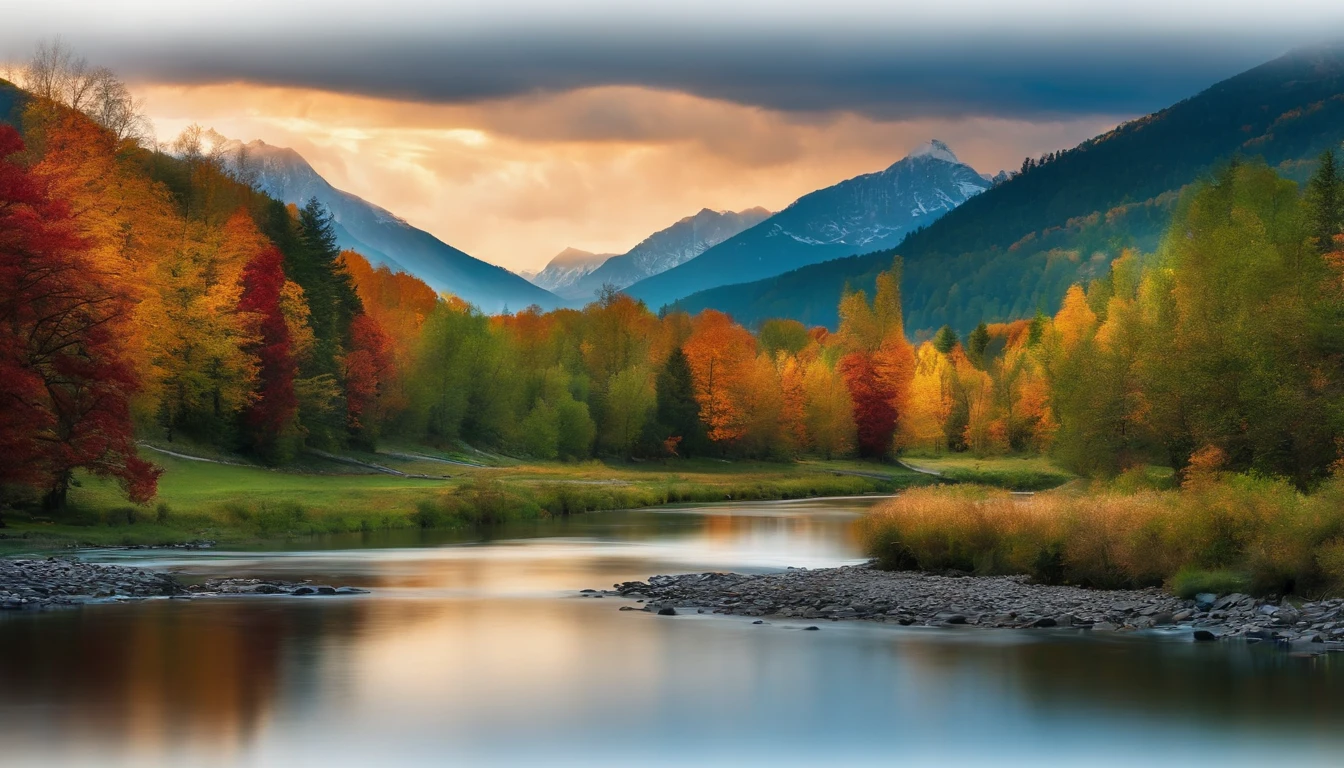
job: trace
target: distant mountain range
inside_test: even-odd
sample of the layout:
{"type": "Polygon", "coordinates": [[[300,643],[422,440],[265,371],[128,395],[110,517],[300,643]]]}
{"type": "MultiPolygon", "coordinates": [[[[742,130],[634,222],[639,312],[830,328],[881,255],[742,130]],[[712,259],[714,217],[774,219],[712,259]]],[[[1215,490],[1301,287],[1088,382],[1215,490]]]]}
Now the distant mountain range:
{"type": "Polygon", "coordinates": [[[552,258],[544,268],[538,272],[529,273],[525,272],[519,273],[532,283],[565,299],[574,299],[573,289],[580,280],[599,268],[616,254],[597,254],[579,249],[568,247],[552,258]]]}
{"type": "Polygon", "coordinates": [[[293,149],[273,146],[258,140],[245,144],[232,139],[218,147],[231,162],[236,162],[239,149],[245,147],[250,171],[255,173],[258,188],[283,202],[302,205],[314,196],[330,210],[337,225],[338,239],[342,247],[356,250],[371,260],[416,275],[437,291],[455,295],[490,313],[521,309],[535,303],[549,310],[563,303],[558,297],[505,269],[474,258],[408,223],[386,210],[349,193],[335,188],[323,178],[293,149]]]}
{"type": "MultiPolygon", "coordinates": [[[[697,257],[710,248],[759,223],[771,215],[767,209],[756,207],[737,212],[705,209],[649,236],[625,254],[612,256],[580,276],[571,284],[553,290],[563,298],[580,303],[590,301],[605,284],[621,290],[644,279],[664,272],[697,257]]],[[[547,286],[534,280],[538,285],[547,286]]]]}
{"type": "Polygon", "coordinates": [[[627,292],[656,308],[700,290],[773,276],[802,266],[892,246],[990,187],[990,181],[960,160],[944,142],[932,140],[881,172],[862,175],[805,195],[786,208],[678,266],[629,286],[627,292]]]}
{"type": "MultiPolygon", "coordinates": [[[[873,253],[808,266],[765,279],[746,277],[681,299],[677,307],[693,312],[708,307],[724,310],[749,326],[769,317],[789,317],[811,324],[836,325],[836,306],[844,288],[871,289],[877,274],[899,253],[904,259],[903,297],[907,329],[918,335],[948,324],[964,332],[976,324],[1029,316],[1039,309],[1053,313],[1069,285],[1101,275],[1125,247],[1154,250],[1181,190],[1237,155],[1262,158],[1285,175],[1301,181],[1310,174],[1320,153],[1344,142],[1344,44],[1299,50],[1219,83],[1201,93],[1154,114],[1126,123],[976,196],[891,250],[889,242],[868,241],[864,249],[873,253]]],[[[656,302],[695,284],[689,279],[677,285],[636,286],[631,290],[656,302]]],[[[735,244],[731,240],[690,263],[725,264],[728,258],[704,261],[735,244]]],[[[770,220],[740,238],[772,226],[770,220]]],[[[678,269],[653,280],[668,282],[678,269]]]]}

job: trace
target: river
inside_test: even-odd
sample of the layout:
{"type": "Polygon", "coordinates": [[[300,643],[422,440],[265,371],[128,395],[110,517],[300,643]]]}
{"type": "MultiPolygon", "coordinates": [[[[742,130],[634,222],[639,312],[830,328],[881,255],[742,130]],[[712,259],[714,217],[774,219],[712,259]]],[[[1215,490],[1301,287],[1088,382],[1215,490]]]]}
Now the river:
{"type": "Polygon", "coordinates": [[[871,499],[742,504],[595,514],[495,531],[490,538],[413,531],[330,538],[250,552],[92,551],[85,558],[173,570],[189,579],[242,573],[370,588],[365,596],[158,600],[0,617],[0,766],[248,766],[751,765],[1032,764],[1081,761],[1089,765],[1152,764],[1344,764],[1344,659],[1299,659],[1261,644],[1193,644],[1186,633],[1090,637],[1084,632],[909,628],[854,622],[825,622],[819,632],[799,631],[806,623],[691,614],[668,617],[618,610],[624,599],[583,597],[578,591],[661,573],[712,570],[756,571],[860,562],[849,526],[871,499]]]}

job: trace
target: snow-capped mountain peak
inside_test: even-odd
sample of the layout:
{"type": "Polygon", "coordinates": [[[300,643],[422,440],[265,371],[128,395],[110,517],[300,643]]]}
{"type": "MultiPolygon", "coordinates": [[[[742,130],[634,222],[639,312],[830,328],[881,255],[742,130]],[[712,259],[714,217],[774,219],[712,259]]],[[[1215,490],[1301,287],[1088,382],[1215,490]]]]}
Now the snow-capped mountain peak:
{"type": "Polygon", "coordinates": [[[885,170],[856,176],[798,198],[784,210],[678,266],[631,286],[628,293],[658,307],[705,288],[757,280],[821,261],[897,247],[908,234],[928,224],[991,186],[989,182],[967,164],[962,163],[943,141],[931,140],[885,170]]]}
{"type": "Polygon", "coordinates": [[[614,254],[596,254],[571,247],[567,247],[549,261],[545,268],[526,278],[533,284],[562,295],[584,277],[590,274],[611,258],[614,254]]]}
{"type": "Polygon", "coordinates": [[[957,164],[961,162],[947,144],[937,139],[931,139],[908,154],[907,158],[927,157],[951,163],[957,164]]]}

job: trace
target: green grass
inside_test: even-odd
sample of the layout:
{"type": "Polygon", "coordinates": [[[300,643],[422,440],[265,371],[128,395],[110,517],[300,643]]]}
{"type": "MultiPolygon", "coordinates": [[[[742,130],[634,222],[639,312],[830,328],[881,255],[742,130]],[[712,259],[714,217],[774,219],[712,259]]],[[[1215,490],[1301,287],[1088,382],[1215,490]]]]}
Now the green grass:
{"type": "Polygon", "coordinates": [[[978,457],[968,454],[943,454],[935,456],[912,455],[901,459],[912,467],[934,471],[952,481],[987,485],[1015,491],[1036,491],[1054,488],[1074,480],[1077,476],[1058,467],[1047,458],[1036,456],[1026,457],[1016,456],[978,457]]]}
{"type": "Polygon", "coordinates": [[[1187,567],[1179,571],[1170,581],[1168,585],[1171,592],[1184,599],[1192,599],[1200,593],[1211,593],[1217,595],[1249,592],[1252,588],[1250,580],[1242,573],[1226,570],[1205,570],[1187,567]]]}
{"type": "MultiPolygon", "coordinates": [[[[145,506],[128,505],[115,483],[85,476],[71,492],[69,510],[52,518],[24,511],[6,513],[7,528],[0,530],[0,552],[31,552],[78,545],[105,546],[178,543],[206,539],[235,545],[318,534],[413,528],[455,528],[573,514],[587,511],[642,507],[669,503],[837,496],[893,491],[932,480],[898,466],[848,462],[725,462],[708,459],[644,462],[520,463],[510,466],[472,467],[380,454],[346,454],[410,474],[451,476],[438,480],[394,476],[311,456],[303,457],[299,471],[208,463],[177,458],[146,449],[143,455],[164,468],[157,499],[145,506]]],[[[392,452],[447,457],[421,449],[388,449],[392,452]]]]}

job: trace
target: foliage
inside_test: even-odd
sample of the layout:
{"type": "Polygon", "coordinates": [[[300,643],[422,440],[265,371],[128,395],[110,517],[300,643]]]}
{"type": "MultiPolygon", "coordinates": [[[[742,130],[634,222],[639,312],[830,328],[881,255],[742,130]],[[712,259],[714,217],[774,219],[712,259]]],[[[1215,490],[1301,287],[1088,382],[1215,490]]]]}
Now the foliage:
{"type": "Polygon", "coordinates": [[[53,199],[48,179],[14,162],[24,143],[12,127],[0,125],[0,404],[0,444],[11,458],[0,472],[0,483],[38,490],[47,509],[62,509],[76,469],[116,478],[133,501],[144,501],[154,496],[159,470],[136,455],[129,402],[140,384],[125,344],[133,304],[115,271],[119,265],[102,260],[63,202],[53,199]]]}
{"type": "Polygon", "coordinates": [[[254,342],[247,351],[255,355],[258,365],[256,392],[244,415],[252,448],[269,463],[282,463],[294,455],[297,432],[298,399],[295,392],[296,369],[292,337],[282,309],[282,298],[285,282],[280,251],[272,246],[264,249],[249,261],[243,273],[243,291],[237,310],[250,324],[254,342]]]}

